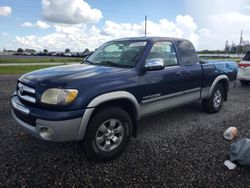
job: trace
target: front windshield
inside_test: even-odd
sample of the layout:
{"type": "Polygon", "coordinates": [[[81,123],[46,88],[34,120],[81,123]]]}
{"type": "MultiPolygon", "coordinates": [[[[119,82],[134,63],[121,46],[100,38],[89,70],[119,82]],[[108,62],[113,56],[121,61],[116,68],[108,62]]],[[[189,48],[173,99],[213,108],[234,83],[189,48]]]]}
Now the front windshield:
{"type": "Polygon", "coordinates": [[[91,64],[108,66],[129,68],[135,66],[140,55],[147,43],[146,41],[133,41],[129,40],[131,41],[114,41],[106,43],[103,45],[89,57],[86,61],[87,63],[91,63],[91,64]]]}

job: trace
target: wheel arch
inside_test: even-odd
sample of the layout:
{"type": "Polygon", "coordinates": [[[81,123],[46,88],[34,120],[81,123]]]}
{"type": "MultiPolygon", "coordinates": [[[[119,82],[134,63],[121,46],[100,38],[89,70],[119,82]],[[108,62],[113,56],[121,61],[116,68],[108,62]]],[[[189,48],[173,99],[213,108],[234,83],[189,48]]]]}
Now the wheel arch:
{"type": "Polygon", "coordinates": [[[133,136],[136,136],[137,130],[137,122],[140,118],[140,110],[139,105],[136,98],[130,93],[126,91],[115,91],[117,92],[112,92],[100,95],[94,98],[88,105],[81,122],[78,133],[78,140],[82,140],[84,137],[86,130],[88,124],[91,119],[96,111],[97,111],[101,108],[107,105],[112,105],[120,107],[128,113],[131,117],[133,124],[133,136]]]}
{"type": "Polygon", "coordinates": [[[229,88],[229,80],[227,76],[225,75],[221,75],[217,77],[216,78],[213,82],[211,86],[209,92],[209,96],[207,97],[210,97],[211,96],[214,89],[217,84],[221,84],[223,87],[225,92],[224,93],[225,96],[224,97],[225,102],[227,99],[227,95],[229,88]]]}

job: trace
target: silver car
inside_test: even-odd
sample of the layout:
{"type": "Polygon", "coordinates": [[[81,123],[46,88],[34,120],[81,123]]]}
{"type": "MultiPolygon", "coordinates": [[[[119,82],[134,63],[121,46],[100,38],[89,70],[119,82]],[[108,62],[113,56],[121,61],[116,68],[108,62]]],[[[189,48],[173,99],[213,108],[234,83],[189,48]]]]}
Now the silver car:
{"type": "Polygon", "coordinates": [[[241,83],[242,85],[246,85],[250,83],[250,51],[248,51],[242,60],[239,64],[238,79],[241,83]]]}

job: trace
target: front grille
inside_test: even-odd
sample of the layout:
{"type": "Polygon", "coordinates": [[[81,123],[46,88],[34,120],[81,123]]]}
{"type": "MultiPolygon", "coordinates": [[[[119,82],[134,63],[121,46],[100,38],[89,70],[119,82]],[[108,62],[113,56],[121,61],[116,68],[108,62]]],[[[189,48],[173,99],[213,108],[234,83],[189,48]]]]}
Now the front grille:
{"type": "Polygon", "coordinates": [[[18,98],[22,101],[27,102],[25,103],[30,103],[35,104],[36,102],[36,93],[35,89],[31,87],[26,84],[24,84],[20,82],[18,82],[17,85],[17,92],[18,98]]]}

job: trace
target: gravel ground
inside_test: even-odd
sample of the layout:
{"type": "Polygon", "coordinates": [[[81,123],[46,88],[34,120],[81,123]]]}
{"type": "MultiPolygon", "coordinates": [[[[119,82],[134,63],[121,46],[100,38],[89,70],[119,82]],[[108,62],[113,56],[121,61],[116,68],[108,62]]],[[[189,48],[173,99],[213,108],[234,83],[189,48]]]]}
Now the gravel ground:
{"type": "Polygon", "coordinates": [[[86,185],[99,187],[104,186],[117,186],[126,185],[142,187],[147,186],[188,187],[250,187],[250,168],[238,166],[234,171],[229,171],[223,164],[225,160],[229,159],[227,154],[230,143],[223,139],[222,135],[225,129],[230,126],[235,126],[238,128],[240,135],[239,139],[245,137],[250,138],[250,86],[247,87],[239,86],[229,94],[229,98],[220,113],[213,115],[203,113],[199,103],[194,104],[168,111],[143,120],[139,124],[138,133],[138,137],[132,140],[131,144],[125,151],[122,156],[115,160],[107,163],[97,163],[87,160],[85,155],[77,144],[73,142],[69,143],[49,143],[38,140],[23,132],[19,127],[15,126],[10,113],[9,99],[11,94],[15,87],[16,78],[8,76],[0,77],[0,99],[1,103],[0,114],[0,187],[77,187],[86,185]]]}

